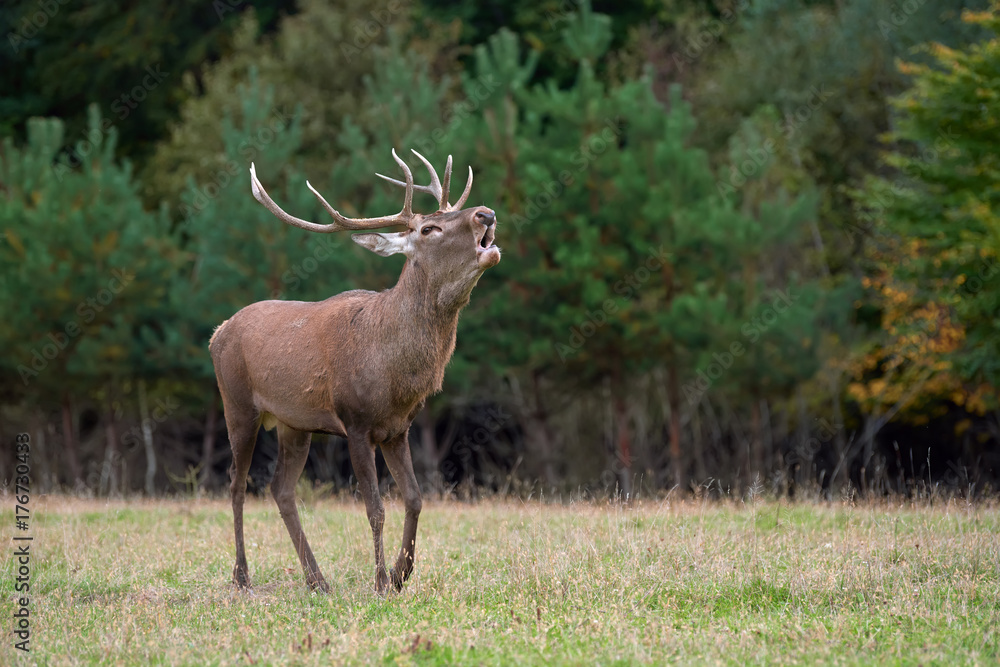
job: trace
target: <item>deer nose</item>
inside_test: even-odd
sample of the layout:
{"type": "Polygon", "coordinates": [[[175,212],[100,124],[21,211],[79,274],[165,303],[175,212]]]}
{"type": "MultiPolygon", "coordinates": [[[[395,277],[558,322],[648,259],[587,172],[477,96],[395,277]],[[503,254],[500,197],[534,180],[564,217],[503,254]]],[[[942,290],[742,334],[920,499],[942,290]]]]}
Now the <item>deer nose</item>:
{"type": "Polygon", "coordinates": [[[496,221],[495,212],[489,210],[487,211],[480,211],[476,213],[475,217],[477,221],[489,227],[493,225],[496,221]]]}

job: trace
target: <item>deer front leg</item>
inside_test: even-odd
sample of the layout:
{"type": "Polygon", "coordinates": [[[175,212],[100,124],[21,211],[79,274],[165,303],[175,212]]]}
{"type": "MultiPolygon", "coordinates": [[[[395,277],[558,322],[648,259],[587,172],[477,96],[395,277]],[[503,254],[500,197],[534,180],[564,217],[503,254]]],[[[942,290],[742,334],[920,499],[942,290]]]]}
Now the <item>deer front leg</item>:
{"type": "Polygon", "coordinates": [[[387,465],[402,494],[405,508],[405,516],[401,548],[394,566],[390,572],[390,578],[396,590],[400,590],[412,572],[415,555],[415,542],[418,520],[422,505],[420,490],[413,469],[407,433],[404,433],[381,447],[387,465]]]}
{"type": "Polygon", "coordinates": [[[279,423],[277,429],[279,451],[271,486],[272,494],[292,541],[304,571],[307,584],[311,589],[330,593],[330,588],[320,570],[303,530],[295,498],[295,486],[304,468],[308,456],[311,438],[311,433],[292,429],[283,423],[279,423]]]}
{"type": "Polygon", "coordinates": [[[384,561],[382,533],[384,522],[384,507],[379,493],[374,447],[366,432],[364,435],[350,434],[348,438],[350,457],[359,486],[359,491],[364,499],[368,518],[372,529],[376,564],[375,582],[376,592],[381,595],[387,593],[389,582],[384,561]]]}

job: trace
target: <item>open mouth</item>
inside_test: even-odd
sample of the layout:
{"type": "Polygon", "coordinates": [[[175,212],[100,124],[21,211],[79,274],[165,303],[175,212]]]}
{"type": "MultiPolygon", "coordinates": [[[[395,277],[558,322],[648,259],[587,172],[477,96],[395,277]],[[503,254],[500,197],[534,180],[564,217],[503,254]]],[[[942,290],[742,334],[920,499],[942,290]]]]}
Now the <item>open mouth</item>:
{"type": "Polygon", "coordinates": [[[482,249],[487,249],[492,247],[495,236],[495,228],[492,224],[491,226],[487,227],[485,232],[479,241],[479,247],[482,249]]]}

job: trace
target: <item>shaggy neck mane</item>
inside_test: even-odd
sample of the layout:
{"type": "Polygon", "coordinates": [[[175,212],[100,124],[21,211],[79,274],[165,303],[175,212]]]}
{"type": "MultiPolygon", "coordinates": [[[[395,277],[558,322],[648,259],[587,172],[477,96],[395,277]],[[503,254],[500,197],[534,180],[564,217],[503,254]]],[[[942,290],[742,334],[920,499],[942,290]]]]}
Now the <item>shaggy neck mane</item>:
{"type": "Polygon", "coordinates": [[[377,294],[370,331],[384,340],[384,349],[396,352],[394,363],[427,380],[430,392],[440,391],[444,370],[454,351],[458,317],[461,310],[468,302],[468,298],[458,303],[441,303],[439,299],[442,292],[420,263],[407,259],[396,286],[377,294]]]}
{"type": "Polygon", "coordinates": [[[411,259],[407,259],[396,285],[383,293],[387,304],[399,314],[404,322],[416,325],[426,325],[443,333],[455,330],[459,313],[468,302],[468,296],[456,303],[449,303],[441,297],[450,291],[432,283],[432,278],[421,264],[411,259]]]}

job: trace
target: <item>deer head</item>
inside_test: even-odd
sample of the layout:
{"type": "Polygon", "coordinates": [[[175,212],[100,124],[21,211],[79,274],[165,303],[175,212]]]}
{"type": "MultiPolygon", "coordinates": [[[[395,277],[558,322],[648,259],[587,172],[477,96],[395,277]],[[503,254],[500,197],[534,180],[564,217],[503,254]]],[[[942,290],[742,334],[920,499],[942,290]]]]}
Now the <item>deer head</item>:
{"type": "Polygon", "coordinates": [[[348,218],[337,211],[306,181],[307,185],[333,219],[333,223],[322,225],[303,220],[286,213],[270,198],[257,178],[254,165],[250,168],[253,193],[256,199],[280,219],[289,224],[310,231],[324,233],[346,230],[355,231],[405,225],[407,229],[397,232],[352,234],[353,241],[383,257],[402,253],[413,266],[425,272],[442,305],[463,305],[482,273],[500,262],[500,249],[494,244],[496,218],[494,210],[482,206],[462,209],[471,190],[474,175],[470,166],[465,189],[454,205],[448,202],[452,170],[452,157],[448,155],[443,184],[431,163],[417,151],[412,151],[426,167],[430,174],[430,185],[415,185],[411,170],[393,149],[391,154],[404,172],[405,182],[379,174],[380,178],[405,189],[403,208],[398,214],[374,218],[348,218]],[[413,191],[428,193],[434,196],[439,208],[432,214],[415,213],[412,209],[413,191]]]}

